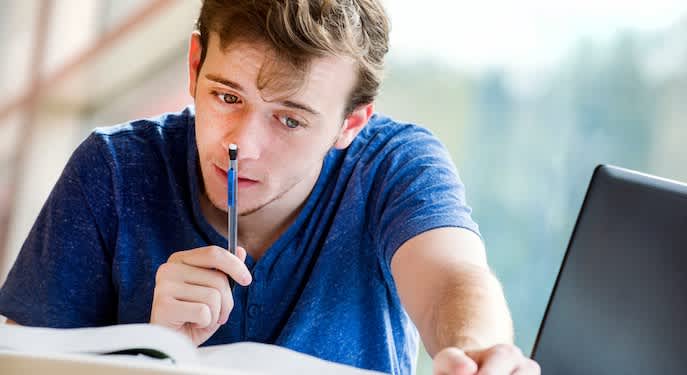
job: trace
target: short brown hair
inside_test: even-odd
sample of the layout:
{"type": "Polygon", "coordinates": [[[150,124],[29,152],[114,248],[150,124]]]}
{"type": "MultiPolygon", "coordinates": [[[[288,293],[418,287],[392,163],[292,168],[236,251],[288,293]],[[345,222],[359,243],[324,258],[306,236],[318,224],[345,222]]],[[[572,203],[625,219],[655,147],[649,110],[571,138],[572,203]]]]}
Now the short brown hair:
{"type": "Polygon", "coordinates": [[[258,40],[267,42],[273,49],[275,56],[274,63],[262,66],[258,79],[258,87],[261,91],[270,84],[286,90],[296,90],[301,87],[312,58],[330,55],[350,57],[355,60],[358,67],[358,79],[348,99],[345,116],[362,104],[371,103],[378,94],[383,75],[384,57],[388,51],[389,20],[380,0],[204,0],[196,26],[200,34],[202,48],[200,66],[204,61],[211,31],[219,36],[221,49],[238,40],[253,41],[258,40]],[[289,68],[289,74],[280,75],[278,83],[275,69],[289,68]]]}

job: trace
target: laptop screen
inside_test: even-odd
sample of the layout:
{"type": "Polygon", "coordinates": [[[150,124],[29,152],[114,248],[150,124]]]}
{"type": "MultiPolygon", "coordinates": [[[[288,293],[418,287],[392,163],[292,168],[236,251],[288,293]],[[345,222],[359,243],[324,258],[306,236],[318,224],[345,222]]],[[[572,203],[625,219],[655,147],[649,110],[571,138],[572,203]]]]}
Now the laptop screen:
{"type": "Polygon", "coordinates": [[[599,166],[594,173],[535,344],[533,358],[541,364],[543,374],[571,375],[592,374],[684,374],[687,369],[687,185],[660,179],[609,166],[599,166]]]}

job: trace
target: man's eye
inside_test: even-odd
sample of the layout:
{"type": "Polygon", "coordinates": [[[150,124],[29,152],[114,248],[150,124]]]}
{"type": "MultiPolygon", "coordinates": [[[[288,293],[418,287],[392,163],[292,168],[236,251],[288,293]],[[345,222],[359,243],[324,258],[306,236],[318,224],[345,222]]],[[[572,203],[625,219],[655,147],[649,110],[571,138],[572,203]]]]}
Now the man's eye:
{"type": "Polygon", "coordinates": [[[297,120],[287,116],[282,116],[280,120],[284,125],[291,129],[299,128],[298,127],[302,124],[297,120]]]}
{"type": "Polygon", "coordinates": [[[223,101],[228,104],[236,104],[239,100],[239,98],[235,95],[226,93],[222,93],[218,95],[222,100],[223,101]]]}

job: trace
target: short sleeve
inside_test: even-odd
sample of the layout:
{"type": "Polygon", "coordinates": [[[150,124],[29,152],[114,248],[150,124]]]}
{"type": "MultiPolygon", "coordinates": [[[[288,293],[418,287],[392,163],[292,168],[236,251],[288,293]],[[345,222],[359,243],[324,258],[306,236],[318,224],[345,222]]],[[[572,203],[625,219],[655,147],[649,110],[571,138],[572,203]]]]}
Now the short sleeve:
{"type": "Polygon", "coordinates": [[[111,233],[117,229],[114,211],[111,170],[103,155],[104,141],[93,133],[74,152],[40,212],[0,292],[0,313],[22,325],[53,327],[73,327],[107,325],[114,321],[116,299],[111,276],[111,233]]]}
{"type": "Polygon", "coordinates": [[[371,230],[376,242],[380,244],[384,259],[388,265],[398,248],[408,240],[428,230],[443,227],[459,227],[468,229],[480,235],[478,225],[471,219],[471,210],[466,201],[465,189],[446,149],[429,131],[419,127],[399,124],[403,129],[396,134],[384,144],[383,160],[379,165],[374,176],[374,182],[371,192],[371,230]]]}

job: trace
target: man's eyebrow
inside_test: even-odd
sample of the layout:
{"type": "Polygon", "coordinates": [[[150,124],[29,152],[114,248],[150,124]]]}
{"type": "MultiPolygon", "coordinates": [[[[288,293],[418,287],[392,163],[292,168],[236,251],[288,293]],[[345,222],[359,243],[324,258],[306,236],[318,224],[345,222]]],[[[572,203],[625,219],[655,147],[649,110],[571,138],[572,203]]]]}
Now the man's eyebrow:
{"type": "Polygon", "coordinates": [[[232,88],[239,91],[244,91],[243,87],[239,84],[235,82],[229,80],[213,74],[206,74],[205,77],[207,79],[221,84],[232,88]]]}
{"type": "Polygon", "coordinates": [[[319,116],[320,114],[319,112],[308,106],[304,104],[299,103],[288,100],[284,100],[279,103],[287,107],[303,110],[312,114],[312,115],[319,116]]]}
{"type": "MultiPolygon", "coordinates": [[[[305,104],[296,102],[289,100],[283,100],[278,103],[289,108],[302,110],[319,117],[320,113],[311,107],[305,104]]],[[[212,74],[206,74],[205,77],[209,80],[216,82],[239,91],[245,91],[241,85],[237,83],[222,77],[212,74]]]]}

